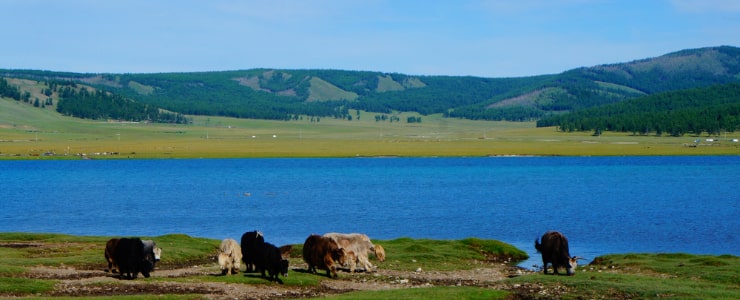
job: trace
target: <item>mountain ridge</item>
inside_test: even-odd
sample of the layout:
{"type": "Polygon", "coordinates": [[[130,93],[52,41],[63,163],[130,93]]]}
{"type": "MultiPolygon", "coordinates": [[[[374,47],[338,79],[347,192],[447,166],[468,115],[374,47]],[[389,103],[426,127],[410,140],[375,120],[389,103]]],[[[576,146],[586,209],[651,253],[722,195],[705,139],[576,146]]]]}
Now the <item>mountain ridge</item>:
{"type": "Polygon", "coordinates": [[[350,108],[380,113],[417,112],[423,115],[441,113],[448,117],[482,120],[528,121],[602,105],[606,105],[657,93],[695,88],[740,81],[740,48],[729,46],[719,46],[681,50],[656,57],[639,59],[624,63],[616,63],[571,69],[558,74],[536,75],[523,77],[493,78],[465,76],[412,75],[366,71],[310,69],[258,69],[198,72],[113,74],[80,73],[33,70],[12,70],[0,69],[0,77],[32,79],[42,82],[65,81],[80,83],[147,105],[182,114],[201,115],[214,115],[247,118],[288,120],[300,115],[341,118],[348,118],[350,108]]]}

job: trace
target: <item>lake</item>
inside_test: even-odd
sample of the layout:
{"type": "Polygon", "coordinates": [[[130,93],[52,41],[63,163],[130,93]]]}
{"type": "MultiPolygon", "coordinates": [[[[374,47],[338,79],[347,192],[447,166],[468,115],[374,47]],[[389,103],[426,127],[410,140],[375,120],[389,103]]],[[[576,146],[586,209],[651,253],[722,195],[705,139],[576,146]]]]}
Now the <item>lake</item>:
{"type": "Polygon", "coordinates": [[[676,157],[520,157],[440,158],[234,159],[91,160],[52,160],[0,161],[2,184],[0,191],[0,232],[46,232],[82,235],[124,236],[154,236],[175,233],[218,239],[230,237],[238,240],[244,231],[259,230],[274,244],[302,243],[310,233],[343,232],[363,232],[375,239],[413,238],[456,239],[471,237],[501,240],[528,252],[532,258],[521,265],[541,264],[533,246],[534,240],[548,230],[559,230],[569,237],[572,255],[585,256],[589,261],[602,254],[636,252],[682,252],[698,254],[740,254],[738,231],[740,227],[740,156],[676,157]]]}

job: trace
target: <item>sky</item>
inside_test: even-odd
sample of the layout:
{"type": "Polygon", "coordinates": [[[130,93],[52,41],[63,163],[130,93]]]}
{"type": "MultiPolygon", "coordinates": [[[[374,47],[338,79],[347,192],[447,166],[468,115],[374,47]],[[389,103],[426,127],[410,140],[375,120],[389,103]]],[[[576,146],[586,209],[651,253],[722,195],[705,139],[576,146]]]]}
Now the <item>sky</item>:
{"type": "Polygon", "coordinates": [[[740,0],[343,0],[4,0],[0,0],[0,69],[29,69],[91,73],[142,73],[220,71],[258,68],[363,70],[414,75],[434,75],[498,77],[516,77],[558,73],[574,68],[624,62],[658,56],[684,49],[725,45],[740,46],[740,0]]]}

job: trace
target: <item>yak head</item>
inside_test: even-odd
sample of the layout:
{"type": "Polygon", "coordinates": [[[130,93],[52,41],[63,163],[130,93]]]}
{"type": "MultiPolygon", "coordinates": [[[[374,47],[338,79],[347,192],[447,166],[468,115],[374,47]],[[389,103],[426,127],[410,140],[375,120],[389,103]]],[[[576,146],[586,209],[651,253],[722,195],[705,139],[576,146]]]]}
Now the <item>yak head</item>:
{"type": "Polygon", "coordinates": [[[578,262],[576,262],[580,259],[584,259],[578,256],[568,257],[568,263],[566,267],[566,269],[567,275],[571,276],[575,274],[575,271],[577,267],[578,262]]]}
{"type": "Polygon", "coordinates": [[[347,262],[348,257],[347,252],[348,251],[343,248],[338,248],[330,250],[330,255],[333,261],[338,263],[341,264],[346,264],[347,262]]]}
{"type": "Polygon", "coordinates": [[[286,259],[281,259],[280,264],[280,272],[283,276],[284,277],[288,277],[289,263],[290,262],[286,259]]]}
{"type": "Polygon", "coordinates": [[[385,261],[385,253],[384,248],[380,245],[375,245],[375,247],[374,252],[378,260],[378,261],[382,262],[385,261]]]}
{"type": "Polygon", "coordinates": [[[156,246],[154,246],[153,251],[154,256],[154,260],[155,262],[159,262],[161,258],[162,249],[156,246]]]}

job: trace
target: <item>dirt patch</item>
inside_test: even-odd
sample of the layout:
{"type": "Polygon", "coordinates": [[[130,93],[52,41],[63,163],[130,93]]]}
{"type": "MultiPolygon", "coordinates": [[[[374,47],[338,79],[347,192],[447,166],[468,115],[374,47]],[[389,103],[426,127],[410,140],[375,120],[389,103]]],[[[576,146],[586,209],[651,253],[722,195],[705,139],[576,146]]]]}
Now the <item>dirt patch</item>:
{"type": "MultiPolygon", "coordinates": [[[[154,281],[130,280],[119,280],[118,274],[92,269],[81,270],[65,267],[35,267],[23,275],[28,278],[60,280],[48,296],[101,296],[124,295],[153,295],[172,294],[177,295],[196,294],[211,299],[275,299],[317,297],[363,290],[382,290],[439,286],[472,286],[505,289],[530,293],[532,289],[502,285],[500,281],[508,277],[522,275],[525,271],[507,264],[489,263],[480,263],[476,269],[448,271],[402,271],[381,269],[371,273],[355,273],[341,272],[338,279],[322,281],[321,285],[298,287],[274,283],[256,284],[213,282],[203,282],[183,280],[166,280],[170,279],[182,279],[198,276],[216,276],[221,273],[217,266],[211,264],[204,266],[179,267],[168,269],[158,269],[152,273],[152,277],[165,279],[154,281]]],[[[292,272],[305,272],[306,265],[298,264],[292,267],[292,272]]],[[[549,295],[558,295],[557,291],[549,295]]]]}
{"type": "Polygon", "coordinates": [[[51,295],[54,296],[98,296],[121,295],[144,295],[151,294],[155,295],[168,294],[190,294],[213,295],[224,295],[223,291],[219,288],[206,283],[202,284],[183,284],[161,283],[154,284],[144,283],[129,283],[125,284],[115,283],[81,284],[74,282],[64,282],[57,285],[51,295]]]}
{"type": "Polygon", "coordinates": [[[11,248],[30,248],[41,247],[45,244],[39,243],[31,243],[13,242],[10,242],[6,243],[0,243],[0,247],[11,248]]]}

